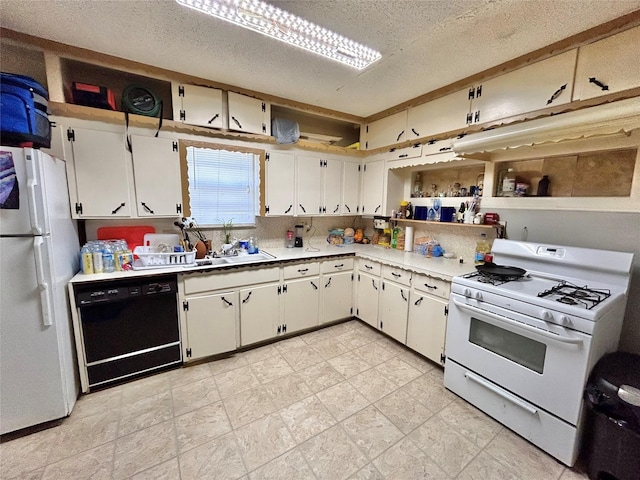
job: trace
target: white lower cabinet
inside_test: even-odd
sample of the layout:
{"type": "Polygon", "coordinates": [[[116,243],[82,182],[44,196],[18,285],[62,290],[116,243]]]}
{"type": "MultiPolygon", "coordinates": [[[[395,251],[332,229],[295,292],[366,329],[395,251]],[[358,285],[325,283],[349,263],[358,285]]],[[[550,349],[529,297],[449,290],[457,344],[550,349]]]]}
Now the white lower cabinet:
{"type": "Polygon", "coordinates": [[[284,304],[283,333],[291,333],[300,330],[313,327],[318,325],[319,317],[319,286],[320,280],[318,276],[287,281],[284,283],[284,291],[282,298],[284,304]]]}
{"type": "Polygon", "coordinates": [[[280,322],[280,286],[278,282],[264,285],[258,285],[246,288],[240,290],[240,323],[241,327],[240,332],[240,345],[245,346],[271,338],[275,336],[280,322]]]}
{"type": "Polygon", "coordinates": [[[189,361],[234,350],[237,348],[236,339],[236,323],[238,308],[238,293],[233,291],[219,292],[200,296],[186,297],[183,302],[183,309],[186,328],[182,333],[183,341],[184,358],[189,361]]]}
{"type": "Polygon", "coordinates": [[[407,336],[407,346],[437,363],[444,364],[445,337],[448,311],[448,300],[450,292],[450,282],[427,275],[415,275],[413,279],[413,289],[410,297],[407,336]]]}
{"type": "Polygon", "coordinates": [[[403,285],[383,279],[380,297],[379,326],[380,330],[400,342],[406,344],[407,328],[408,303],[409,297],[409,288],[403,285]]]}
{"type": "Polygon", "coordinates": [[[353,315],[353,287],[354,275],[353,271],[354,261],[354,257],[348,257],[325,261],[321,265],[322,274],[321,281],[322,310],[321,323],[325,323],[341,319],[347,318],[353,315]]]}
{"type": "Polygon", "coordinates": [[[375,328],[378,328],[378,308],[380,285],[381,284],[379,275],[372,275],[362,272],[358,272],[357,295],[357,305],[356,314],[359,318],[375,328]]]}

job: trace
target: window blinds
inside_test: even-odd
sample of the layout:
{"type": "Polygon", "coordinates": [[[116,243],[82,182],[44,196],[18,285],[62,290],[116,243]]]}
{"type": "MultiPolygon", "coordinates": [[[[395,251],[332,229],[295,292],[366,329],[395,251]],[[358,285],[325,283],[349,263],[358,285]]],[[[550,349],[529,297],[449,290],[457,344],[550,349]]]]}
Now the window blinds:
{"type": "Polygon", "coordinates": [[[191,214],[200,225],[216,225],[233,220],[233,224],[254,224],[257,207],[257,161],[253,154],[232,151],[193,147],[187,147],[187,162],[189,185],[189,193],[191,214]]]}

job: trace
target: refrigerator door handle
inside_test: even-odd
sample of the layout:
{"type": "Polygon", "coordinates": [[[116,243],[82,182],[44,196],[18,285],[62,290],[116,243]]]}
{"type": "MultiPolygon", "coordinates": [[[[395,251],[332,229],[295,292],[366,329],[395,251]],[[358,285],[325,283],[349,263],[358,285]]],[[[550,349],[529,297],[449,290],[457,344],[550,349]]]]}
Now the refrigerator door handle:
{"type": "Polygon", "coordinates": [[[44,202],[42,186],[39,181],[37,158],[34,153],[25,153],[26,160],[27,184],[27,192],[28,206],[32,231],[35,235],[40,235],[48,233],[44,218],[44,202]]]}
{"type": "Polygon", "coordinates": [[[45,242],[43,238],[39,236],[34,238],[35,263],[38,286],[40,293],[43,318],[43,326],[52,326],[53,315],[52,312],[53,307],[52,302],[52,292],[51,287],[47,281],[45,273],[46,267],[46,262],[44,250],[45,248],[45,242]]]}

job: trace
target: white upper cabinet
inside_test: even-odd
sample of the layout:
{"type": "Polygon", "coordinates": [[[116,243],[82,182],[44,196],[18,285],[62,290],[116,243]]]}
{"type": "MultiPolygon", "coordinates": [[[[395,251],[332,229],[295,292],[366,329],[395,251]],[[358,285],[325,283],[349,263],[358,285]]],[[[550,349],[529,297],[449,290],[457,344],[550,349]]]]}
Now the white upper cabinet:
{"type": "Polygon", "coordinates": [[[317,157],[305,156],[296,156],[296,167],[297,175],[296,186],[297,202],[296,200],[297,215],[301,216],[316,215],[322,214],[322,186],[323,160],[317,157]]]}
{"type": "Polygon", "coordinates": [[[323,164],[323,214],[328,215],[340,215],[342,212],[342,187],[343,161],[335,159],[326,159],[323,164]]]}
{"type": "Polygon", "coordinates": [[[223,115],[223,107],[222,90],[207,87],[174,83],[172,86],[172,91],[174,107],[174,120],[188,124],[214,128],[224,128],[223,115]]]}
{"type": "Polygon", "coordinates": [[[474,99],[472,101],[469,123],[482,124],[517,115],[542,109],[547,107],[565,104],[570,102],[577,54],[577,50],[572,50],[521,68],[486,81],[476,86],[474,99]]]}
{"type": "Polygon", "coordinates": [[[343,164],[343,180],[342,213],[345,215],[356,215],[360,213],[360,199],[361,167],[359,163],[345,161],[343,164]]]}
{"type": "Polygon", "coordinates": [[[580,48],[578,54],[578,59],[576,71],[576,81],[573,96],[573,100],[584,100],[629,89],[640,86],[640,27],[636,27],[580,48]]]}
{"type": "Polygon", "coordinates": [[[296,210],[294,205],[295,199],[295,156],[292,154],[277,152],[268,152],[266,160],[266,203],[265,208],[267,216],[293,216],[296,210]]]}
{"type": "Polygon", "coordinates": [[[406,134],[407,120],[407,110],[377,120],[366,125],[364,129],[364,145],[366,150],[369,150],[397,143],[402,142],[407,138],[406,134]]]}
{"type": "Polygon", "coordinates": [[[379,160],[369,163],[365,163],[362,167],[362,192],[361,213],[365,215],[383,215],[384,181],[384,160],[379,160]]]}
{"type": "Polygon", "coordinates": [[[408,113],[407,132],[408,139],[413,139],[429,137],[440,133],[462,129],[466,126],[467,115],[470,111],[470,106],[469,89],[465,89],[459,91],[436,99],[409,109],[408,113]]]}
{"type": "Polygon", "coordinates": [[[271,134],[270,119],[270,104],[262,100],[243,95],[233,92],[228,92],[228,107],[229,111],[228,120],[228,128],[232,130],[250,133],[269,135],[271,134]]]}
{"type": "MultiPolygon", "coordinates": [[[[132,210],[130,201],[128,155],[125,145],[125,132],[101,131],[75,127],[67,129],[67,140],[71,146],[73,167],[67,170],[69,179],[70,197],[72,214],[73,218],[88,218],[92,217],[109,218],[130,217],[132,210]]],[[[66,161],[70,160],[67,155],[66,161]]]]}
{"type": "Polygon", "coordinates": [[[148,136],[132,135],[131,138],[137,213],[139,217],[178,216],[183,214],[182,203],[180,161],[177,140],[148,136]]]}

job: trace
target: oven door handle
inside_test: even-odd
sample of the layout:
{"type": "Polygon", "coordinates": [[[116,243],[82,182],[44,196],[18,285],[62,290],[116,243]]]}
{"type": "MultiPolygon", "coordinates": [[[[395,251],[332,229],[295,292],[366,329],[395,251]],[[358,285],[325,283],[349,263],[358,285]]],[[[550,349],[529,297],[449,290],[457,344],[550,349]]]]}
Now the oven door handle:
{"type": "Polygon", "coordinates": [[[513,404],[523,409],[532,415],[537,415],[537,409],[533,406],[510,393],[502,389],[471,372],[465,370],[464,377],[493,392],[513,404]]]}
{"type": "Polygon", "coordinates": [[[461,303],[453,299],[454,304],[460,308],[492,319],[504,325],[508,325],[521,330],[549,339],[566,344],[570,344],[579,345],[583,343],[582,338],[563,336],[553,333],[515,321],[504,318],[491,312],[486,311],[476,307],[461,303]]]}

